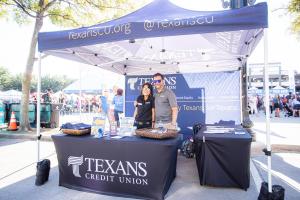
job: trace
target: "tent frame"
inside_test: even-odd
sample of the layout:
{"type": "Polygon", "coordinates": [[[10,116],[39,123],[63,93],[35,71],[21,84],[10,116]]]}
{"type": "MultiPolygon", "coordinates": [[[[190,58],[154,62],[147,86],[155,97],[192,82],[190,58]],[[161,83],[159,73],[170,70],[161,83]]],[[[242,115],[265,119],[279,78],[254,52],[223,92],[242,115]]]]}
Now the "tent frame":
{"type": "MultiPolygon", "coordinates": [[[[265,94],[266,120],[266,148],[265,153],[268,157],[267,156],[268,166],[268,189],[269,193],[272,193],[271,164],[271,151],[270,130],[270,115],[269,110],[270,112],[269,104],[270,106],[269,97],[269,83],[268,62],[268,30],[269,29],[265,28],[263,29],[264,33],[264,80],[265,94]]],[[[40,96],[41,92],[41,67],[42,63],[41,61],[43,56],[42,55],[42,51],[39,52],[38,61],[38,78],[37,99],[37,127],[36,131],[37,139],[37,162],[41,161],[40,160],[40,140],[41,136],[40,129],[40,106],[41,100],[40,96]]]]}

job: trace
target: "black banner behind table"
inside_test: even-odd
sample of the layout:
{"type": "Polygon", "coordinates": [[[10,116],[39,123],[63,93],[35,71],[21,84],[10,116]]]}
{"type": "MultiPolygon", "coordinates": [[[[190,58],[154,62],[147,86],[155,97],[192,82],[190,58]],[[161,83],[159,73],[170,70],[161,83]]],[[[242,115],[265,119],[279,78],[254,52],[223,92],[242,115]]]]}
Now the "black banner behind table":
{"type": "Polygon", "coordinates": [[[59,166],[59,185],[73,189],[117,196],[152,199],[163,199],[176,175],[177,152],[178,138],[163,140],[155,140],[136,137],[127,137],[120,139],[116,139],[96,138],[92,136],[87,136],[53,135],[52,138],[54,142],[57,154],[59,166]]]}
{"type": "MultiPolygon", "coordinates": [[[[179,111],[178,120],[178,125],[181,129],[181,133],[185,135],[185,137],[192,134],[192,127],[194,123],[199,122],[205,123],[205,115],[204,111],[205,109],[205,105],[203,100],[204,94],[204,88],[191,88],[189,87],[185,78],[182,74],[172,74],[170,75],[165,75],[165,83],[166,87],[170,89],[175,93],[177,100],[179,111]]],[[[133,116],[134,110],[134,102],[139,94],[140,95],[142,85],[147,82],[152,82],[152,76],[126,76],[125,82],[126,84],[126,88],[125,95],[126,93],[125,104],[125,110],[126,116],[133,116]]],[[[153,92],[156,93],[155,87],[153,92]]]]}

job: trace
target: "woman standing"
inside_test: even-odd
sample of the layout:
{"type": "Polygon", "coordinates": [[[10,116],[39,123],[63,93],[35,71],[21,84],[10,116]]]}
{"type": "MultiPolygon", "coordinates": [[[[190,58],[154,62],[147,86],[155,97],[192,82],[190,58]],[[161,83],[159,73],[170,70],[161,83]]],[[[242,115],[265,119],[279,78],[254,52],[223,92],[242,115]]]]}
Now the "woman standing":
{"type": "Polygon", "coordinates": [[[135,121],[135,125],[137,129],[146,128],[152,128],[154,125],[155,118],[154,117],[154,105],[153,88],[151,84],[149,83],[143,83],[141,91],[141,95],[138,96],[136,101],[135,104],[135,110],[134,115],[135,121]]]}
{"type": "Polygon", "coordinates": [[[280,96],[278,95],[274,97],[273,100],[274,107],[275,111],[275,117],[280,117],[280,105],[281,103],[280,96]]]}
{"type": "Polygon", "coordinates": [[[123,90],[118,88],[117,93],[114,97],[112,103],[114,106],[114,113],[115,121],[117,122],[117,126],[120,127],[119,114],[123,113],[124,98],[123,97],[123,90]]]}

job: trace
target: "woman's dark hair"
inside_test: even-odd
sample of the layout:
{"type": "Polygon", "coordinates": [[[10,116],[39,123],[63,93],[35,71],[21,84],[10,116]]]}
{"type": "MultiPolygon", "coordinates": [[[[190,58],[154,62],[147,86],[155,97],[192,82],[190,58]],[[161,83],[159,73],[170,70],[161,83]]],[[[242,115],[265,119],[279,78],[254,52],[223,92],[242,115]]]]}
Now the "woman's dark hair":
{"type": "Polygon", "coordinates": [[[117,89],[117,95],[122,96],[123,94],[123,90],[121,89],[117,89]]]}
{"type": "Polygon", "coordinates": [[[153,86],[148,82],[147,82],[143,84],[141,90],[141,95],[143,95],[142,91],[145,85],[147,85],[150,90],[150,96],[153,96],[153,86]]]}

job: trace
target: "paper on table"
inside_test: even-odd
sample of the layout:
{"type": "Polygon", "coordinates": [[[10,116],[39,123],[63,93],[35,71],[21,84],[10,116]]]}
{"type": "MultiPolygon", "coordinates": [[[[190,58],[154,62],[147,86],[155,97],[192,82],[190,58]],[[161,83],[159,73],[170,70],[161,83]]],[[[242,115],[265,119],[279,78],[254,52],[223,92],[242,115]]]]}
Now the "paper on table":
{"type": "Polygon", "coordinates": [[[241,131],[235,131],[235,134],[240,135],[242,135],[246,133],[242,131],[241,131]]]}
{"type": "Polygon", "coordinates": [[[122,136],[118,135],[117,136],[113,136],[110,138],[116,139],[120,139],[126,136],[122,136]]]}
{"type": "Polygon", "coordinates": [[[234,129],[235,128],[221,127],[207,127],[207,130],[224,130],[233,131],[234,129]]]}
{"type": "Polygon", "coordinates": [[[213,133],[220,134],[225,133],[229,133],[229,131],[225,130],[207,130],[203,132],[206,133],[213,133]]]}

